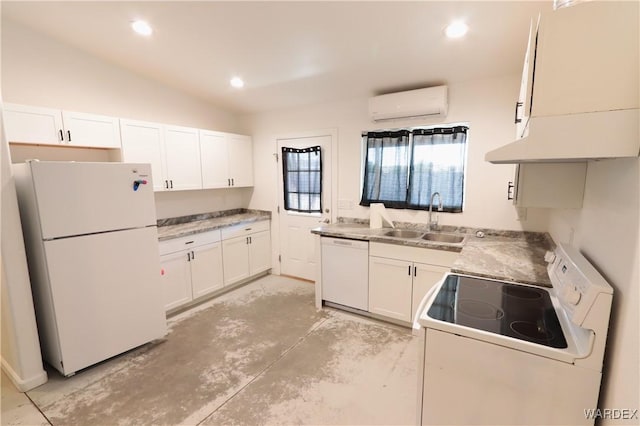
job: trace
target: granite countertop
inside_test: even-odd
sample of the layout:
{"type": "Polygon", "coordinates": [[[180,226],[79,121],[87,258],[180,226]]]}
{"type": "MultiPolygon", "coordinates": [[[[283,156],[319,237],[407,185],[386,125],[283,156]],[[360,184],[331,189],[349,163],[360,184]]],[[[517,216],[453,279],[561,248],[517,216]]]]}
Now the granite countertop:
{"type": "MultiPolygon", "coordinates": [[[[551,287],[544,259],[545,251],[553,249],[553,242],[548,234],[527,232],[482,230],[485,236],[479,239],[475,233],[476,229],[464,228],[443,227],[443,233],[450,233],[466,235],[462,244],[450,244],[414,239],[387,237],[382,235],[391,228],[370,229],[363,223],[339,223],[312,229],[313,233],[324,236],[371,241],[451,251],[461,253],[452,267],[453,272],[515,282],[551,287]]],[[[401,228],[420,229],[425,230],[421,224],[401,228]]]]}
{"type": "Polygon", "coordinates": [[[164,219],[158,220],[158,240],[162,241],[185,236],[209,231],[223,228],[239,224],[243,224],[266,220],[270,220],[272,214],[267,211],[238,209],[226,211],[164,219]]]}

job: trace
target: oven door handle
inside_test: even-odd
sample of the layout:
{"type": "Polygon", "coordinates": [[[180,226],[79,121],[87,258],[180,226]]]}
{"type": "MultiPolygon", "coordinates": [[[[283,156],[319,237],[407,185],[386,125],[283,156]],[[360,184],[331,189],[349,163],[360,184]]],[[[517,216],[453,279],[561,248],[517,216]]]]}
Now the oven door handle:
{"type": "Polygon", "coordinates": [[[442,280],[441,280],[432,287],[425,295],[421,301],[415,314],[414,321],[413,319],[412,334],[415,335],[419,335],[421,331],[422,327],[419,321],[420,316],[424,309],[427,302],[433,295],[436,291],[441,286],[442,280]]]}

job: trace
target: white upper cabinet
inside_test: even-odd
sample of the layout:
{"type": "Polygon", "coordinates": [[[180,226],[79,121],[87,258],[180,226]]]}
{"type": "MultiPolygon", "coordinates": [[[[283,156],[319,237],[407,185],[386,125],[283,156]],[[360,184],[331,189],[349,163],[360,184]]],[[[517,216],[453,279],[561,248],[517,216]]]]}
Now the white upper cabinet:
{"type": "Polygon", "coordinates": [[[181,190],[196,189],[202,189],[202,180],[200,158],[200,151],[199,134],[198,129],[174,126],[165,126],[165,156],[167,176],[169,183],[169,189],[181,190]]]}
{"type": "Polygon", "coordinates": [[[528,118],[530,117],[532,105],[531,103],[532,97],[534,70],[534,59],[536,50],[537,34],[539,23],[539,17],[534,24],[533,20],[530,26],[528,42],[524,60],[523,71],[519,95],[515,110],[516,140],[526,136],[528,118]]]}
{"type": "Polygon", "coordinates": [[[11,104],[4,104],[3,111],[5,125],[6,135],[9,142],[44,144],[50,144],[54,145],[64,143],[62,125],[62,116],[60,110],[47,108],[33,107],[11,104]]]}
{"type": "Polygon", "coordinates": [[[231,186],[228,163],[228,147],[226,133],[200,130],[200,142],[201,158],[202,180],[203,188],[223,188],[231,186]]]}
{"type": "Polygon", "coordinates": [[[248,136],[230,134],[228,141],[228,149],[229,173],[232,180],[232,186],[237,187],[253,186],[253,162],[252,139],[248,136]]]}
{"type": "Polygon", "coordinates": [[[122,159],[124,162],[139,163],[151,163],[152,175],[154,191],[161,191],[167,189],[168,185],[167,183],[164,156],[164,130],[161,124],[129,120],[122,119],[120,122],[122,145],[122,159]]]}
{"type": "Polygon", "coordinates": [[[249,136],[202,130],[200,135],[202,176],[203,188],[210,188],[241,187],[253,186],[253,158],[252,141],[249,136]]]}
{"type": "Polygon", "coordinates": [[[3,111],[8,142],[54,145],[64,145],[80,147],[115,148],[120,148],[120,132],[118,119],[114,117],[66,111],[55,109],[12,104],[4,104],[3,111]]]}
{"type": "Polygon", "coordinates": [[[630,109],[638,108],[640,39],[639,32],[639,2],[586,2],[570,7],[562,8],[542,16],[538,33],[538,44],[536,49],[532,117],[630,109]]]}
{"type": "Polygon", "coordinates": [[[62,119],[68,144],[74,146],[79,146],[109,148],[121,148],[120,136],[119,118],[98,115],[66,111],[62,111],[62,119]]]}

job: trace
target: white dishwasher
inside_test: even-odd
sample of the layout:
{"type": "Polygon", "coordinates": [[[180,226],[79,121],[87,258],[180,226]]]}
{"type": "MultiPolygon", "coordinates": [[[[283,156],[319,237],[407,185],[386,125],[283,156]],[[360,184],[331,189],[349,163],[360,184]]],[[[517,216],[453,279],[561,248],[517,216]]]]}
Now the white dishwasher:
{"type": "Polygon", "coordinates": [[[322,253],[322,300],[362,310],[368,311],[368,241],[362,241],[337,238],[321,237],[322,253]]]}

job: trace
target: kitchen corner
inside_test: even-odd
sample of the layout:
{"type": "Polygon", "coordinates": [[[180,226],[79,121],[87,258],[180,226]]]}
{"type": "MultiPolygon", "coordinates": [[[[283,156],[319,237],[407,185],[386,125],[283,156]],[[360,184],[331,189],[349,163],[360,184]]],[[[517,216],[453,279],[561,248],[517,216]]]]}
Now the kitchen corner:
{"type": "MultiPolygon", "coordinates": [[[[346,218],[340,218],[339,223],[315,228],[312,232],[321,236],[372,241],[457,252],[459,255],[451,267],[451,272],[473,275],[482,277],[549,287],[551,286],[544,258],[546,252],[554,248],[555,244],[548,233],[527,232],[481,229],[462,227],[442,226],[438,233],[461,235],[465,237],[463,244],[457,245],[407,238],[389,237],[382,235],[391,228],[370,229],[366,220],[346,218]]],[[[394,222],[395,227],[399,229],[423,229],[424,225],[405,222],[394,222]]]]}

